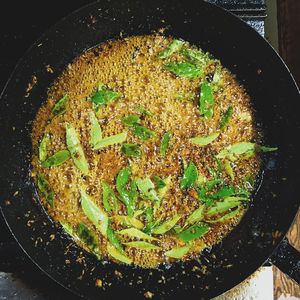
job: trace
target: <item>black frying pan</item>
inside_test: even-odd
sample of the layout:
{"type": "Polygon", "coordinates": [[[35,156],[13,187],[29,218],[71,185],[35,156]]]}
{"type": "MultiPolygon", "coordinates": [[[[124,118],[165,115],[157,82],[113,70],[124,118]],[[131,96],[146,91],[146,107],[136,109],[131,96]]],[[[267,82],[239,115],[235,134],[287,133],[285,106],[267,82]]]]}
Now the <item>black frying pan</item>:
{"type": "Polygon", "coordinates": [[[158,299],[187,296],[191,299],[209,298],[220,294],[242,281],[269,259],[300,284],[300,254],[285,241],[281,242],[292,222],[299,207],[298,192],[300,185],[300,150],[297,144],[300,134],[300,125],[299,121],[300,101],[299,91],[288,69],[269,44],[252,29],[233,15],[207,3],[192,0],[176,1],[105,0],[82,8],[61,21],[46,33],[31,48],[19,63],[1,95],[0,109],[1,135],[1,204],[2,212],[11,231],[23,249],[36,264],[57,282],[74,292],[88,298],[116,299],[117,293],[123,298],[138,298],[150,290],[158,299]],[[47,89],[68,63],[84,51],[106,40],[119,38],[121,31],[124,36],[149,34],[163,27],[167,28],[166,33],[186,40],[210,52],[234,73],[250,94],[257,113],[257,120],[264,133],[265,144],[280,147],[278,152],[267,156],[264,160],[261,187],[256,191],[253,204],[237,228],[209,253],[205,253],[198,261],[178,263],[167,269],[163,266],[154,270],[148,270],[97,261],[94,256],[77,247],[62,230],[60,226],[53,223],[40,203],[33,183],[29,176],[31,165],[31,125],[37,111],[47,97],[47,89]],[[37,76],[37,82],[26,96],[26,89],[33,76],[37,76]],[[44,67],[50,63],[55,73],[49,74],[44,67]],[[101,279],[102,287],[95,287],[95,279],[101,279]]]}

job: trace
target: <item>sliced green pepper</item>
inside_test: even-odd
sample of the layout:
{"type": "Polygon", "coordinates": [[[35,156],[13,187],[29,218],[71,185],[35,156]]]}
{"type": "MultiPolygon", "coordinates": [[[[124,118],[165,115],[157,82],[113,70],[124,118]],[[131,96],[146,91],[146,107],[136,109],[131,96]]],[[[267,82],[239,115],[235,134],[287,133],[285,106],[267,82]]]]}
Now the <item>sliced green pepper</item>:
{"type": "Polygon", "coordinates": [[[167,132],[163,135],[161,142],[160,151],[160,155],[163,157],[165,157],[167,150],[168,149],[170,140],[172,136],[171,133],[167,132]]]}
{"type": "Polygon", "coordinates": [[[72,125],[68,124],[66,124],[66,141],[67,147],[76,166],[82,173],[86,175],[86,173],[87,175],[89,170],[87,161],[84,154],[83,149],[81,145],[76,131],[72,125]]]}
{"type": "Polygon", "coordinates": [[[81,188],[80,190],[81,198],[81,204],[83,211],[87,217],[103,235],[106,236],[107,234],[108,221],[108,217],[106,213],[101,209],[103,208],[98,207],[91,198],[91,197],[87,195],[85,191],[81,188]]]}
{"type": "Polygon", "coordinates": [[[60,99],[56,102],[51,112],[51,118],[62,114],[65,113],[67,107],[68,99],[68,95],[66,94],[60,99]]]}
{"type": "Polygon", "coordinates": [[[44,175],[39,175],[37,180],[37,184],[38,188],[42,194],[46,199],[46,200],[51,207],[53,208],[54,206],[54,193],[44,175]]]}
{"type": "Polygon", "coordinates": [[[183,189],[187,189],[193,187],[196,181],[197,181],[198,173],[197,167],[195,165],[192,161],[190,161],[187,167],[184,171],[183,177],[182,178],[180,182],[180,188],[183,189]]]}
{"type": "Polygon", "coordinates": [[[71,156],[70,152],[67,150],[60,150],[53,155],[49,157],[45,160],[42,162],[42,166],[46,168],[59,166],[69,159],[71,156]]]}
{"type": "Polygon", "coordinates": [[[179,233],[178,236],[182,241],[187,242],[188,242],[194,239],[198,238],[202,236],[209,231],[209,226],[200,224],[195,224],[189,228],[179,233]]]}

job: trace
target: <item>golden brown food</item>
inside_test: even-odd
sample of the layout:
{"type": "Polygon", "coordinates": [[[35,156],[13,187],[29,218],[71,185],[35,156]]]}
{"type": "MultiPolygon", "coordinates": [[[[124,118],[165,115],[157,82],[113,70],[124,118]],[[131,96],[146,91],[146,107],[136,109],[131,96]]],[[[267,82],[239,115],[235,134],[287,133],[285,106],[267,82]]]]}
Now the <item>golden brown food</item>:
{"type": "Polygon", "coordinates": [[[32,138],[34,154],[32,160],[33,172],[42,201],[53,219],[61,223],[79,244],[99,258],[146,267],[154,267],[163,262],[173,262],[178,259],[186,260],[197,256],[206,247],[210,247],[219,241],[237,224],[244,213],[260,166],[259,152],[273,150],[256,144],[258,136],[248,95],[232,74],[208,54],[183,41],[158,35],[132,37],[121,40],[107,42],[84,53],[68,66],[50,89],[46,103],[39,111],[33,125],[32,138]]]}

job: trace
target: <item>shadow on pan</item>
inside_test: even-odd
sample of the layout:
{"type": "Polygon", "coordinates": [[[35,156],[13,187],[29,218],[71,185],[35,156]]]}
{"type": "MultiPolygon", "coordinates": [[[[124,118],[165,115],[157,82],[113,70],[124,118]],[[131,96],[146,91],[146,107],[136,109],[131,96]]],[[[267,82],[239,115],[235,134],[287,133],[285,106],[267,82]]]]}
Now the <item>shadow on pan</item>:
{"type": "Polygon", "coordinates": [[[281,241],[293,221],[299,206],[296,191],[300,184],[299,149],[295,141],[300,134],[300,126],[298,114],[300,107],[299,91],[289,71],[270,45],[251,28],[234,16],[213,5],[200,1],[188,0],[184,1],[130,1],[104,0],[82,8],[65,18],[43,35],[30,49],[19,63],[7,84],[1,96],[0,122],[2,127],[0,183],[2,212],[12,233],[22,248],[35,263],[53,279],[76,294],[93,299],[102,296],[107,299],[115,299],[119,294],[123,297],[140,298],[148,291],[160,299],[187,296],[191,299],[210,298],[227,291],[250,275],[269,258],[299,283],[300,279],[299,253],[288,244],[286,240],[281,241]],[[208,51],[222,61],[223,65],[233,72],[244,86],[251,97],[259,122],[264,134],[265,144],[279,146],[279,151],[265,159],[263,168],[264,178],[261,187],[255,195],[254,202],[237,228],[209,253],[205,253],[199,260],[175,264],[168,268],[164,266],[150,270],[98,261],[90,254],[77,247],[50,219],[40,203],[33,183],[30,178],[31,144],[30,134],[32,122],[38,109],[47,97],[47,89],[68,63],[86,50],[106,40],[133,35],[150,34],[165,27],[165,34],[179,37],[208,51]],[[26,89],[34,75],[38,80],[30,93],[26,95],[26,89]],[[55,73],[49,74],[44,67],[49,64],[55,73]],[[97,278],[101,280],[102,287],[95,286],[97,278]]]}

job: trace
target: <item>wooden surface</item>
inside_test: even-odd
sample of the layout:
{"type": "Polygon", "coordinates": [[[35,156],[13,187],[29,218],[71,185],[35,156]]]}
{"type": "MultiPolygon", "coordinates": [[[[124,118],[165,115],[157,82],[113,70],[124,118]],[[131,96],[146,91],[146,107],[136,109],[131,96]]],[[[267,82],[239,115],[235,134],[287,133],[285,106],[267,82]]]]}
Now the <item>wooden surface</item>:
{"type": "MultiPolygon", "coordinates": [[[[300,0],[277,0],[278,21],[279,43],[279,50],[281,55],[292,72],[299,86],[300,86],[300,0]]],[[[274,277],[275,299],[277,299],[281,296],[287,299],[291,299],[292,296],[300,299],[300,287],[284,274],[274,267],[274,277]]],[[[296,220],[296,221],[290,230],[288,236],[288,238],[291,244],[300,251],[300,211],[296,220]]]]}
{"type": "MultiPolygon", "coordinates": [[[[300,299],[300,287],[287,276],[274,266],[273,265],[274,279],[274,297],[275,299],[279,299],[280,297],[284,297],[289,300],[292,296],[300,299]]],[[[290,242],[296,249],[300,251],[300,212],[299,210],[298,215],[296,221],[289,231],[288,238],[290,242]]]]}

